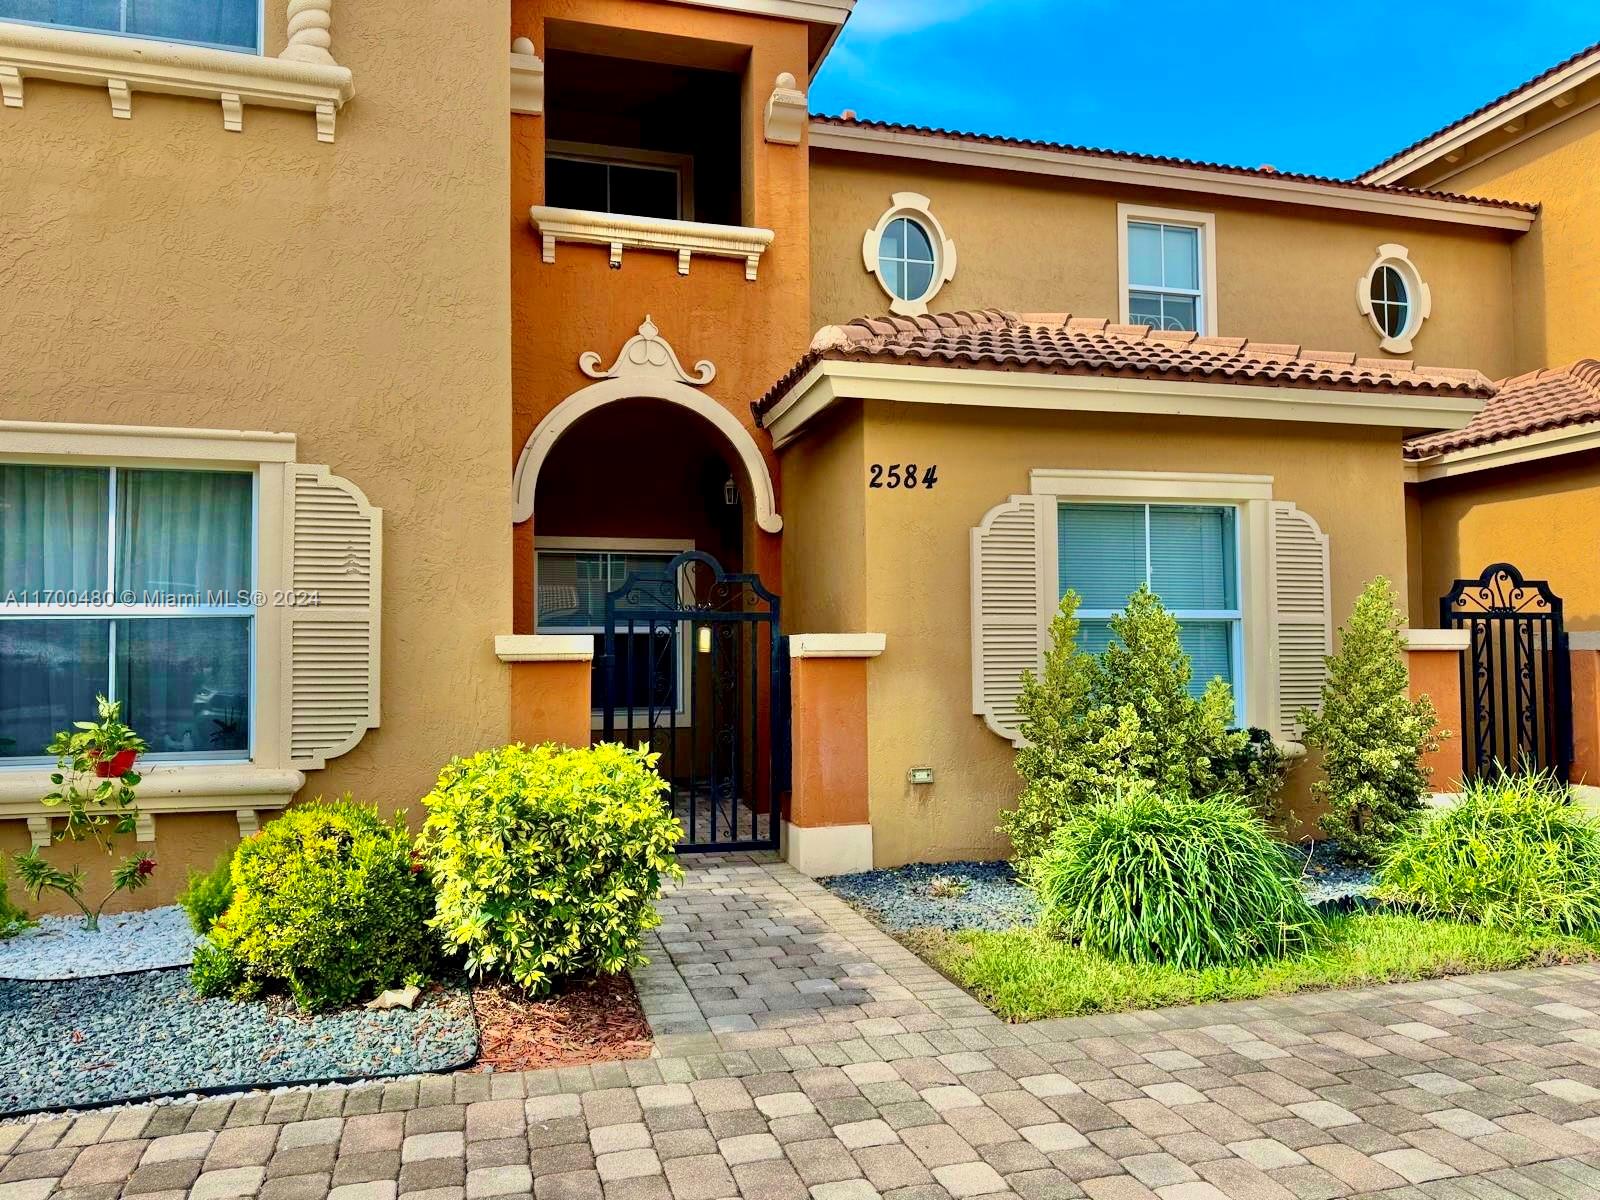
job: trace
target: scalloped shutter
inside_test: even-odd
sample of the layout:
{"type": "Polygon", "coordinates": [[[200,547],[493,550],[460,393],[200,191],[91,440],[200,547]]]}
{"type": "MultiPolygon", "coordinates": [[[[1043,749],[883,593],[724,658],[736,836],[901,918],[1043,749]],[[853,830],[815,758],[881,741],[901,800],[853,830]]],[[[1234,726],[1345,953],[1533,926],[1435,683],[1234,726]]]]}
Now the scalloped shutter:
{"type": "Polygon", "coordinates": [[[300,769],[322,768],[327,760],[350,751],[379,722],[381,543],[382,510],[371,506],[356,484],[331,474],[327,467],[293,463],[286,467],[284,540],[286,559],[283,578],[296,595],[296,603],[285,609],[283,719],[291,764],[300,769]],[[314,597],[316,602],[299,602],[302,597],[314,597]]]}
{"type": "Polygon", "coordinates": [[[1048,621],[1043,546],[1045,531],[1043,505],[1055,502],[1050,496],[1015,496],[990,511],[971,535],[973,712],[983,717],[991,730],[1019,745],[1022,740],[1017,704],[1024,671],[1042,668],[1042,630],[1048,621]]]}
{"type": "Polygon", "coordinates": [[[1295,715],[1304,707],[1319,709],[1326,673],[1326,658],[1331,652],[1331,607],[1328,539],[1314,519],[1291,503],[1274,501],[1270,506],[1270,590],[1273,674],[1277,706],[1277,727],[1272,731],[1283,740],[1298,741],[1302,733],[1295,715]]]}

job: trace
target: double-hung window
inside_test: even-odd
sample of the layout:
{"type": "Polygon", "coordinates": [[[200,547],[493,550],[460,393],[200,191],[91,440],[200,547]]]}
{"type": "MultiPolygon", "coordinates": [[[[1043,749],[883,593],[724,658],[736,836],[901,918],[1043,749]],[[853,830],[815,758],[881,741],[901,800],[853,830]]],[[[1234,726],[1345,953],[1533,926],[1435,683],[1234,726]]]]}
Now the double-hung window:
{"type": "Polygon", "coordinates": [[[1112,639],[1110,619],[1124,608],[1130,595],[1146,583],[1179,622],[1181,643],[1192,663],[1191,693],[1201,695],[1212,678],[1221,678],[1233,688],[1238,719],[1243,723],[1243,617],[1240,600],[1238,507],[1230,505],[1115,503],[1062,503],[1059,508],[1057,526],[1060,594],[1073,589],[1080,598],[1080,648],[1098,654],[1112,639]]]}
{"type": "Polygon", "coordinates": [[[693,219],[693,159],[690,155],[553,141],[547,145],[546,170],[546,203],[555,207],[665,219],[693,219]]]}
{"type": "Polygon", "coordinates": [[[24,22],[92,32],[101,32],[256,53],[260,52],[261,0],[0,0],[0,20],[24,22]]]}
{"type": "Polygon", "coordinates": [[[93,715],[97,693],[123,702],[123,717],[147,742],[151,759],[241,761],[251,758],[251,712],[256,589],[256,475],[249,471],[206,470],[0,462],[0,762],[42,761],[52,733],[93,715]]]}
{"type": "Polygon", "coordinates": [[[540,633],[592,633],[595,645],[591,681],[593,708],[599,713],[612,685],[622,694],[611,698],[618,712],[631,711],[640,723],[672,713],[681,725],[685,714],[683,678],[687,647],[680,623],[665,624],[642,615],[660,589],[650,588],[648,597],[619,597],[613,620],[616,665],[610,682],[602,677],[606,640],[606,596],[624,585],[631,573],[659,573],[681,552],[677,550],[561,548],[537,550],[537,626],[540,633]]]}

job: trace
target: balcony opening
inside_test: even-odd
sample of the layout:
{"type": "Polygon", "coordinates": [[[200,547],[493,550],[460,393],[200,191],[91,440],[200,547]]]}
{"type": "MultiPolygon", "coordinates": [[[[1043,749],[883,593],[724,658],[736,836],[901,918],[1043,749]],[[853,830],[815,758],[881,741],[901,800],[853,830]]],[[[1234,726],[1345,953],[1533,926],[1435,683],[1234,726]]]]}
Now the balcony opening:
{"type": "Polygon", "coordinates": [[[730,225],[742,225],[741,138],[742,78],[740,72],[628,59],[552,47],[547,58],[547,122],[545,204],[553,207],[730,225]]]}

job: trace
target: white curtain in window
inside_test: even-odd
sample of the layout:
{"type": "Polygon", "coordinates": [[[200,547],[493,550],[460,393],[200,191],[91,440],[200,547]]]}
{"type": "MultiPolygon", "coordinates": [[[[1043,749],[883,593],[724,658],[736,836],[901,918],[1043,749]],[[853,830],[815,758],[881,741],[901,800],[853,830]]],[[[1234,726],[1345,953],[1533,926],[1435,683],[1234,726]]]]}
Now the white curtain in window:
{"type": "MultiPolygon", "coordinates": [[[[35,592],[91,593],[107,587],[108,473],[105,469],[0,463],[0,602],[10,597],[16,603],[59,603],[69,597],[29,596],[35,592]]],[[[85,603],[93,597],[80,595],[85,603]]]]}
{"type": "Polygon", "coordinates": [[[184,597],[219,603],[241,603],[237,594],[250,590],[252,481],[249,474],[155,470],[123,470],[118,473],[117,520],[117,590],[135,593],[135,602],[150,603],[149,597],[184,597]]]}

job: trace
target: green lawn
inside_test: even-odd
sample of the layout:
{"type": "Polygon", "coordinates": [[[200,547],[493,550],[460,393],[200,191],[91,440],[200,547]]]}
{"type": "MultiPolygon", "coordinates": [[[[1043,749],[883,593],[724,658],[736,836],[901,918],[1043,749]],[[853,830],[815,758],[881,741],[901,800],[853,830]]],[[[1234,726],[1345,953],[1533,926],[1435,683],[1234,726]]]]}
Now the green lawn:
{"type": "Polygon", "coordinates": [[[1403,915],[1357,914],[1327,919],[1327,939],[1319,950],[1292,958],[1196,971],[1125,964],[1027,929],[949,934],[932,929],[905,936],[911,947],[1008,1021],[1019,1021],[1260,997],[1331,988],[1348,988],[1486,971],[1590,961],[1600,958],[1600,939],[1524,935],[1403,915]]]}

